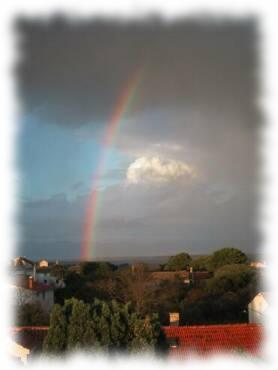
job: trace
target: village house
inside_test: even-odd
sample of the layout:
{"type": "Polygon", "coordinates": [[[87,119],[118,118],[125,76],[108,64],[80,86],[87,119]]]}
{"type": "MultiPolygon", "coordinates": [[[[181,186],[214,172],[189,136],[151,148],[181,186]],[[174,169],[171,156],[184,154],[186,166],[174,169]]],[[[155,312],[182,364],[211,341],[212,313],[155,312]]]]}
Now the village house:
{"type": "MultiPolygon", "coordinates": [[[[45,310],[50,311],[54,302],[54,289],[64,288],[65,284],[62,279],[58,279],[49,272],[47,271],[37,271],[37,263],[30,260],[24,257],[18,257],[13,260],[13,266],[11,274],[12,282],[10,286],[14,291],[15,305],[21,305],[27,303],[40,303],[45,310]]],[[[48,264],[47,260],[40,260],[45,269],[48,264]]]]}
{"type": "Polygon", "coordinates": [[[266,267],[266,262],[264,261],[265,262],[258,261],[254,261],[250,263],[250,266],[256,268],[266,268],[267,266],[266,267]]]}
{"type": "Polygon", "coordinates": [[[205,280],[210,278],[212,275],[212,273],[205,271],[193,271],[193,269],[189,270],[191,271],[161,271],[153,272],[152,271],[151,276],[153,280],[158,282],[163,281],[179,279],[183,281],[185,285],[193,284],[196,286],[200,286],[205,280]]]}
{"type": "Polygon", "coordinates": [[[22,327],[12,327],[10,331],[11,336],[9,339],[9,346],[8,351],[12,357],[17,358],[25,364],[30,359],[38,354],[42,352],[43,341],[46,335],[48,330],[48,326],[24,326],[22,327]]]}
{"type": "Polygon", "coordinates": [[[34,280],[32,276],[26,276],[23,278],[15,279],[10,285],[10,287],[13,291],[13,301],[16,306],[20,306],[27,303],[39,303],[43,309],[50,312],[54,303],[54,287],[49,284],[44,284],[34,280]]]}
{"type": "Polygon", "coordinates": [[[269,307],[269,297],[270,293],[266,292],[261,292],[256,295],[248,305],[248,319],[249,323],[255,324],[258,323],[262,324],[265,322],[269,307]]]}
{"type": "Polygon", "coordinates": [[[17,343],[13,340],[9,338],[8,341],[7,346],[8,344],[8,351],[7,351],[12,358],[13,358],[20,361],[25,365],[27,363],[27,359],[30,354],[30,350],[21,345],[17,343]]]}
{"type": "Polygon", "coordinates": [[[38,264],[39,268],[45,268],[49,267],[49,264],[47,260],[45,259],[43,259],[39,261],[38,264]]]}
{"type": "Polygon", "coordinates": [[[65,286],[65,284],[63,280],[62,279],[58,279],[50,273],[37,272],[36,275],[36,281],[40,283],[45,284],[52,285],[55,289],[64,288],[65,286]]]}

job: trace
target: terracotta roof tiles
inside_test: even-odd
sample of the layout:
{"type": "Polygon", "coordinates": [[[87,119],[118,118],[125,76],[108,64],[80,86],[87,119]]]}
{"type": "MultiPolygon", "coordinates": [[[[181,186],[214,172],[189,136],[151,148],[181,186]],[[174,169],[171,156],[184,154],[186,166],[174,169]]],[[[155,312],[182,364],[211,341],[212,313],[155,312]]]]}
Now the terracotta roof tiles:
{"type": "Polygon", "coordinates": [[[201,355],[211,354],[219,352],[223,353],[232,352],[246,352],[252,354],[257,354],[260,352],[263,335],[263,326],[256,324],[229,324],[225,325],[220,325],[178,326],[163,327],[167,339],[172,341],[175,340],[177,345],[170,346],[170,356],[187,357],[191,352],[201,355]]]}

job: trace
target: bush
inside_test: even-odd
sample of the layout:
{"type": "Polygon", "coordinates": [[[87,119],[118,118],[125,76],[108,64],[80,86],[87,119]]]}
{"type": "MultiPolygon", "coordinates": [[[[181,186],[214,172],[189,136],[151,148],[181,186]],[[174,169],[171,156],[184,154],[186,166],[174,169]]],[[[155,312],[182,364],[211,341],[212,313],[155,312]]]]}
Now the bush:
{"type": "Polygon", "coordinates": [[[17,308],[16,315],[16,325],[21,326],[41,326],[48,325],[49,323],[49,315],[42,307],[39,303],[26,303],[17,308]]]}
{"type": "Polygon", "coordinates": [[[213,253],[212,257],[211,258],[211,266],[213,270],[215,270],[225,265],[232,264],[245,264],[249,261],[247,257],[243,252],[238,249],[234,248],[223,248],[213,253]]]}
{"type": "Polygon", "coordinates": [[[51,314],[50,327],[44,342],[44,352],[49,354],[52,353],[62,353],[70,350],[81,349],[94,350],[99,349],[110,353],[119,350],[132,352],[145,351],[145,350],[152,351],[156,350],[161,334],[160,324],[156,315],[149,315],[145,317],[140,316],[132,310],[130,304],[120,304],[115,301],[108,303],[95,299],[92,304],[87,304],[80,300],[74,298],[65,301],[65,306],[55,305],[51,314]]]}
{"type": "Polygon", "coordinates": [[[189,265],[191,261],[192,260],[190,255],[186,253],[181,253],[170,257],[167,263],[164,267],[164,270],[172,271],[176,271],[185,270],[189,265]]]}
{"type": "Polygon", "coordinates": [[[211,263],[212,257],[210,256],[201,256],[195,259],[194,259],[190,262],[190,266],[196,271],[211,271],[212,269],[211,263]]]}

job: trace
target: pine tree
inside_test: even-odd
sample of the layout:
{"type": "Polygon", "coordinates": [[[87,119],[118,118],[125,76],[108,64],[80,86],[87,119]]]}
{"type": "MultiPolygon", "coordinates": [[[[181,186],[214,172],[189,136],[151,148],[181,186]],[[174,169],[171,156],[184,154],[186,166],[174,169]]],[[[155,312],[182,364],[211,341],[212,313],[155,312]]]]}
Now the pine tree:
{"type": "Polygon", "coordinates": [[[50,326],[46,337],[43,344],[43,350],[44,352],[56,354],[61,353],[66,349],[67,335],[67,326],[66,317],[64,312],[61,306],[56,303],[53,307],[50,318],[50,326]]]}
{"type": "Polygon", "coordinates": [[[84,349],[88,349],[96,344],[96,338],[94,330],[93,323],[90,317],[90,309],[89,305],[84,303],[82,300],[72,299],[72,307],[71,314],[69,319],[68,328],[67,349],[71,350],[84,349]]]}
{"type": "Polygon", "coordinates": [[[130,304],[120,304],[115,301],[109,303],[95,299],[93,303],[87,304],[80,300],[73,298],[65,301],[63,308],[59,305],[55,305],[51,315],[49,331],[44,343],[44,351],[48,353],[60,353],[66,350],[93,350],[100,349],[109,353],[120,350],[133,352],[144,351],[154,351],[156,347],[160,333],[161,333],[160,324],[156,316],[151,316],[143,318],[138,313],[133,311],[130,304]]]}
{"type": "Polygon", "coordinates": [[[128,324],[126,319],[125,318],[125,313],[123,307],[119,305],[114,299],[111,304],[111,323],[110,327],[111,341],[113,345],[114,349],[122,349],[126,346],[127,342],[128,328],[128,324]]]}

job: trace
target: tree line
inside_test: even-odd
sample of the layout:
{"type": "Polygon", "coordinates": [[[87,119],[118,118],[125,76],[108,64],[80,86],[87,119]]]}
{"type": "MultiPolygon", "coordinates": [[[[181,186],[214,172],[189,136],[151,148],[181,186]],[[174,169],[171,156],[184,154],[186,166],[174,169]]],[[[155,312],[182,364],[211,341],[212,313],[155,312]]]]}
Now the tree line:
{"type": "Polygon", "coordinates": [[[44,346],[44,351],[55,352],[58,341],[60,346],[57,351],[63,352],[81,345],[87,345],[91,348],[105,348],[112,352],[117,349],[131,352],[137,348],[147,348],[154,351],[161,339],[161,333],[159,329],[161,325],[169,325],[169,312],[180,312],[180,325],[214,324],[218,323],[243,322],[248,322],[247,305],[260,288],[260,276],[257,269],[250,267],[247,256],[237,248],[224,248],[206,256],[193,258],[187,253],[180,253],[169,258],[167,262],[158,268],[163,273],[172,272],[173,278],[155,282],[147,264],[138,264],[121,268],[107,262],[85,262],[78,264],[73,268],[57,265],[52,266],[52,274],[65,280],[66,287],[55,291],[55,305],[49,319],[39,307],[25,306],[18,311],[17,320],[18,325],[35,325],[37,319],[37,325],[49,323],[50,327],[44,346]],[[191,268],[195,271],[207,271],[211,273],[211,277],[198,284],[185,284],[183,278],[174,272],[184,271],[191,268]]]}
{"type": "Polygon", "coordinates": [[[142,317],[132,309],[130,304],[121,304],[113,300],[109,303],[96,299],[91,303],[85,303],[81,300],[74,298],[65,301],[64,305],[55,304],[51,313],[49,330],[43,344],[43,353],[59,355],[67,353],[68,351],[85,350],[97,352],[102,351],[109,353],[119,352],[128,353],[148,352],[152,353],[163,350],[163,335],[157,315],[153,314],[142,317]]]}

